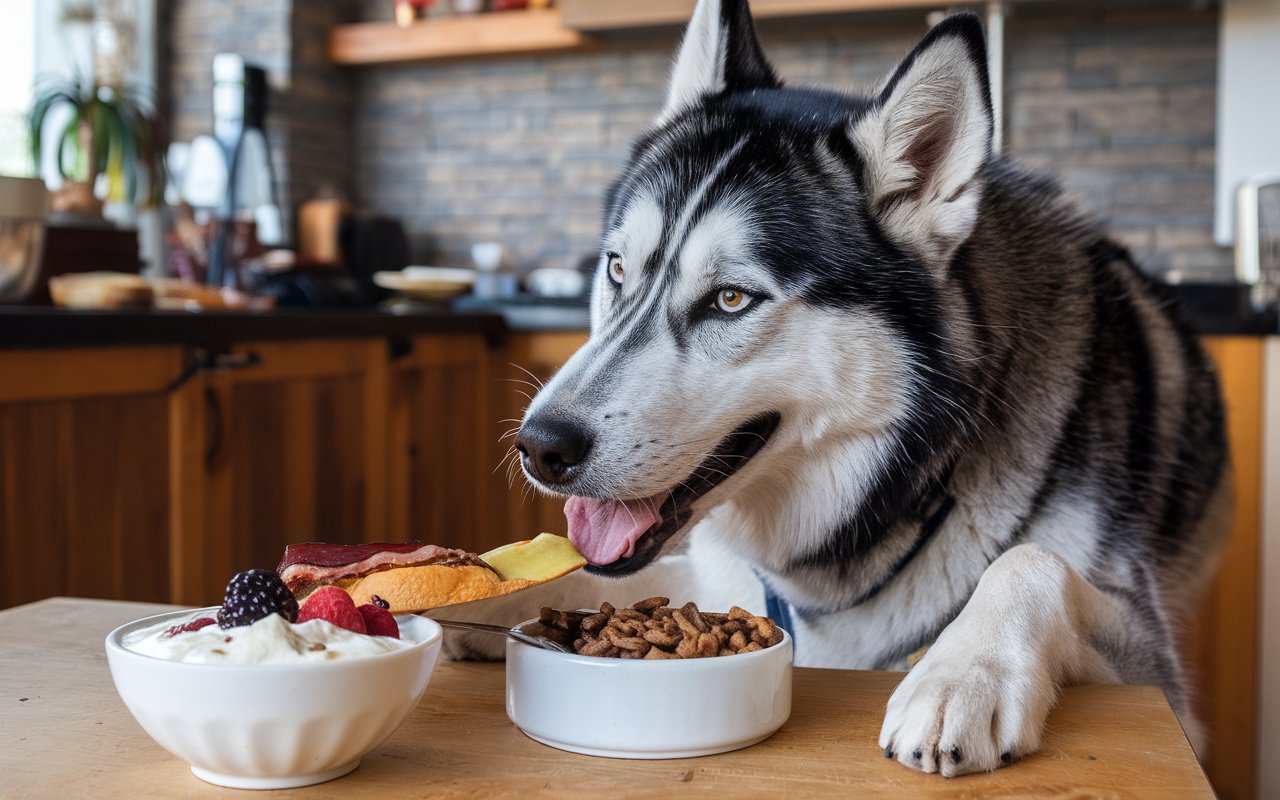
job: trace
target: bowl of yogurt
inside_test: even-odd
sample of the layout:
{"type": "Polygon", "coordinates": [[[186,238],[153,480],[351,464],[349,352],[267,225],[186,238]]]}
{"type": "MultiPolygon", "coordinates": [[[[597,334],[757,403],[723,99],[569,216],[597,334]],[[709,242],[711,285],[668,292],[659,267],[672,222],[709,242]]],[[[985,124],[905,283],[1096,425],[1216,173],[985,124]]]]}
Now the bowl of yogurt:
{"type": "Polygon", "coordinates": [[[396,617],[401,639],[356,633],[317,618],[296,625],[274,613],[246,626],[222,630],[216,622],[200,624],[196,621],[216,617],[219,607],[166,613],[126,624],[108,634],[105,645],[111,674],[120,697],[143,729],[166,750],[189,763],[196,778],[230,788],[267,789],[298,787],[331,780],[356,769],[362,757],[386,740],[413,711],[426,689],[441,647],[442,630],[433,620],[411,615],[396,617]]]}

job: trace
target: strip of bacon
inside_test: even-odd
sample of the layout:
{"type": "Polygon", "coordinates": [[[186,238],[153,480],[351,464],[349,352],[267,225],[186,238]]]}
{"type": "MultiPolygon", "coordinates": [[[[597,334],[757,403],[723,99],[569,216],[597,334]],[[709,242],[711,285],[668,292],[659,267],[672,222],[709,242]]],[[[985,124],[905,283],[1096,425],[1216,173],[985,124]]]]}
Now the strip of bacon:
{"type": "Polygon", "coordinates": [[[397,567],[438,564],[488,566],[474,554],[464,550],[447,548],[416,542],[406,543],[374,543],[358,545],[311,543],[288,545],[277,571],[288,588],[296,593],[301,589],[314,584],[332,582],[339,579],[360,577],[375,571],[397,567]]]}

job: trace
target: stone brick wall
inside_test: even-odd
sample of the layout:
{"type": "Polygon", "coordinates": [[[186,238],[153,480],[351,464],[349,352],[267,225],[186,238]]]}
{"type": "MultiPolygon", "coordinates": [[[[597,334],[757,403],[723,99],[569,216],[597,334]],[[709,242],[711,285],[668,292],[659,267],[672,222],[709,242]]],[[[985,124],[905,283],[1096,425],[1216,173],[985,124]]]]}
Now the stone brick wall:
{"type": "MultiPolygon", "coordinates": [[[[468,244],[481,240],[503,240],[522,264],[571,265],[595,250],[603,191],[626,157],[628,145],[659,107],[678,30],[615,37],[599,52],[505,59],[365,68],[355,71],[355,197],[362,206],[401,217],[407,223],[420,260],[466,264],[468,244]]],[[[1086,208],[1108,221],[1115,232],[1155,274],[1177,269],[1185,279],[1228,280],[1232,255],[1212,244],[1217,9],[1110,12],[1103,9],[1074,9],[1065,4],[1041,11],[1020,8],[1007,24],[1006,145],[1008,153],[1055,173],[1086,208]]],[[[923,15],[846,18],[819,26],[798,21],[762,23],[761,36],[772,59],[788,82],[868,92],[925,30],[923,15]]],[[[360,0],[362,15],[388,16],[390,2],[360,0]]]]}
{"type": "MultiPolygon", "coordinates": [[[[238,50],[269,69],[273,91],[272,139],[284,194],[294,206],[323,183],[332,183],[363,207],[404,219],[420,262],[466,263],[471,242],[494,239],[506,243],[521,265],[572,265],[595,251],[603,192],[626,157],[630,141],[647,125],[661,102],[677,29],[615,35],[596,52],[346,69],[324,63],[327,27],[348,19],[390,19],[391,0],[168,0],[162,4],[169,32],[168,95],[175,136],[185,139],[210,129],[210,59],[219,50],[238,50]]],[[[1006,152],[1059,176],[1069,192],[1100,218],[1158,275],[1176,270],[1185,279],[1227,280],[1232,273],[1231,253],[1212,244],[1215,94],[1218,16],[1216,8],[1181,4],[1136,11],[1077,8],[1064,2],[1047,8],[1019,7],[1006,24],[1006,152]]],[[[922,12],[809,21],[767,21],[760,26],[766,48],[788,82],[867,92],[926,30],[922,12]]]]}

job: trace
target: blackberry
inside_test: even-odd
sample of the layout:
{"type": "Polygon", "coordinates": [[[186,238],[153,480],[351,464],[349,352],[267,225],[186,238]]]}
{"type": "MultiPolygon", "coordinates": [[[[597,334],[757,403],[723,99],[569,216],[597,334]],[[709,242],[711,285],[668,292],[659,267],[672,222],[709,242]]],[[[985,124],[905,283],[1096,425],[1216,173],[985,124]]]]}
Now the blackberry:
{"type": "Polygon", "coordinates": [[[291,623],[296,622],[298,614],[298,604],[292,593],[274,571],[260,569],[252,569],[235,575],[228,584],[223,603],[217,614],[217,620],[220,627],[224,629],[249,625],[274,613],[279,614],[291,623]]]}

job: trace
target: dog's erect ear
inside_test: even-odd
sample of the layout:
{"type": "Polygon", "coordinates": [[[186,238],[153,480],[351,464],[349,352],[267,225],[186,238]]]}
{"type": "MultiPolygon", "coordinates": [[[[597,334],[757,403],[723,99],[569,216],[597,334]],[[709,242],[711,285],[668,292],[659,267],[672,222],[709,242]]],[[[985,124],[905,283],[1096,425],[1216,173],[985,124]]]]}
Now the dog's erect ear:
{"type": "Polygon", "coordinates": [[[993,124],[984,37],[978,16],[961,14],[949,17],[932,29],[889,79],[870,112],[852,124],[851,136],[864,161],[864,182],[871,211],[890,237],[933,263],[946,265],[957,247],[967,239],[975,223],[981,190],[978,174],[990,155],[993,124]]]}
{"type": "Polygon", "coordinates": [[[660,124],[666,122],[683,108],[700,100],[703,95],[754,88],[775,88],[780,84],[760,45],[746,0],[699,0],[685,34],[672,71],[666,104],[656,121],[660,124]]]}

